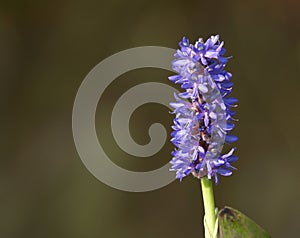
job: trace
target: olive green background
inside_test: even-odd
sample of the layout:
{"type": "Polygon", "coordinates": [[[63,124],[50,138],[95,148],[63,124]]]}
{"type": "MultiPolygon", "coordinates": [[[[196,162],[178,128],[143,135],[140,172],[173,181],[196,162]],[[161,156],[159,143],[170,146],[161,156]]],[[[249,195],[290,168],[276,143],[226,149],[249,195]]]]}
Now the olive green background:
{"type": "MultiPolygon", "coordinates": [[[[1,76],[0,97],[1,118],[0,203],[0,238],[41,238],[152,237],[203,237],[203,210],[199,181],[190,177],[155,191],[144,193],[129,193],[116,190],[103,184],[93,177],[84,166],[76,151],[72,136],[71,121],[73,102],[77,91],[84,77],[97,63],[116,52],[136,46],[153,45],[175,48],[184,34],[194,42],[200,36],[205,38],[217,32],[226,43],[227,55],[234,55],[227,68],[232,72],[235,85],[233,95],[239,98],[239,106],[237,110],[239,121],[234,131],[241,138],[237,144],[239,160],[235,165],[239,168],[230,178],[221,178],[220,184],[215,188],[216,202],[219,207],[228,205],[240,210],[255,220],[274,237],[299,237],[300,163],[299,140],[300,122],[299,95],[300,34],[299,29],[299,2],[295,0],[213,1],[123,1],[119,0],[105,1],[88,0],[66,1],[0,1],[0,72],[1,76]]],[[[110,113],[115,102],[126,90],[139,83],[153,81],[169,83],[166,78],[171,72],[155,69],[140,69],[122,75],[108,87],[100,101],[97,111],[97,130],[100,142],[115,163],[127,169],[142,171],[158,168],[170,160],[170,153],[173,147],[169,142],[159,153],[149,158],[134,158],[119,148],[113,140],[110,125],[110,113]]],[[[133,137],[139,143],[144,144],[149,141],[148,126],[155,122],[162,122],[170,133],[172,118],[165,107],[155,104],[146,104],[134,112],[129,126],[133,137]]]]}

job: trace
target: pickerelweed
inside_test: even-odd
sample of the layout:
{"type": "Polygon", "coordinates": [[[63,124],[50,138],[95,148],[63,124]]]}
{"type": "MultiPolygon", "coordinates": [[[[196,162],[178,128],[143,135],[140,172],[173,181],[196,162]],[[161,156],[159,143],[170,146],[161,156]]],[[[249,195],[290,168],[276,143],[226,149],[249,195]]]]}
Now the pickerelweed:
{"type": "Polygon", "coordinates": [[[224,42],[219,42],[219,35],[211,36],[205,43],[201,37],[193,46],[185,36],[179,44],[180,48],[175,55],[175,59],[172,63],[172,68],[179,74],[169,77],[169,80],[180,85],[185,91],[175,95],[176,101],[169,104],[174,108],[175,117],[174,121],[172,137],[171,141],[177,148],[172,152],[171,171],[176,171],[176,177],[181,181],[183,177],[192,174],[199,179],[206,176],[210,179],[214,177],[216,183],[218,183],[218,174],[225,176],[230,176],[234,167],[230,164],[236,161],[237,157],[233,154],[236,148],[232,148],[228,153],[222,155],[221,153],[224,143],[232,143],[237,141],[237,137],[228,133],[234,128],[234,117],[235,113],[231,108],[236,107],[237,99],[229,96],[231,94],[233,84],[230,80],[233,75],[224,69],[229,58],[224,56],[225,50],[223,47],[224,42]]]}

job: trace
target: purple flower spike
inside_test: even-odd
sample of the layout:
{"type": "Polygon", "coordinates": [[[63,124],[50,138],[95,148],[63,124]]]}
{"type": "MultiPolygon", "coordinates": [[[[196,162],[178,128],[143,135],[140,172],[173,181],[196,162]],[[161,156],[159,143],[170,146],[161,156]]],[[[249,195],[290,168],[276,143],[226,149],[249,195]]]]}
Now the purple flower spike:
{"type": "Polygon", "coordinates": [[[169,77],[169,80],[180,85],[185,91],[175,95],[176,101],[169,104],[174,108],[173,112],[176,116],[174,120],[173,130],[171,142],[177,147],[172,153],[173,158],[170,163],[172,164],[171,171],[176,171],[176,176],[180,181],[189,174],[191,174],[200,179],[206,175],[210,180],[213,176],[217,184],[218,182],[218,174],[224,176],[230,176],[235,168],[230,165],[238,159],[234,154],[235,148],[222,155],[220,153],[224,143],[231,143],[236,142],[238,138],[235,135],[229,134],[234,127],[234,121],[233,117],[235,113],[232,109],[237,106],[237,99],[229,96],[232,91],[233,83],[229,80],[233,75],[224,69],[229,58],[224,56],[225,50],[223,47],[224,43],[219,41],[219,35],[211,36],[205,43],[201,37],[194,45],[190,44],[188,39],[185,36],[179,44],[180,48],[175,54],[175,58],[172,63],[172,68],[179,74],[169,77]]]}

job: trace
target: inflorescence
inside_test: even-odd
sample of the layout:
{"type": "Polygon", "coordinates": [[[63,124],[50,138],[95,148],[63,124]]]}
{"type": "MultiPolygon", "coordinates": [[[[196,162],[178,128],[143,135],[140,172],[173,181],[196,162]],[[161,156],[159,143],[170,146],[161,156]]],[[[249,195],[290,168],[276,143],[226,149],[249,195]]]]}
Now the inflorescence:
{"type": "Polygon", "coordinates": [[[223,47],[224,42],[219,42],[219,35],[211,36],[205,43],[201,37],[193,46],[185,36],[179,44],[180,48],[175,55],[175,59],[172,63],[172,68],[179,74],[169,77],[169,80],[180,85],[186,91],[175,95],[176,102],[170,104],[174,109],[175,116],[171,141],[177,147],[172,153],[173,157],[171,161],[172,166],[171,170],[176,172],[176,178],[181,179],[191,173],[196,177],[200,179],[206,175],[210,180],[213,176],[217,184],[218,182],[218,174],[225,176],[230,176],[234,167],[230,164],[236,161],[237,157],[233,155],[235,148],[231,149],[228,153],[221,155],[221,152],[224,142],[229,143],[235,142],[238,138],[236,136],[228,134],[234,127],[234,117],[235,113],[231,107],[236,107],[237,99],[229,96],[231,94],[233,84],[229,79],[233,76],[224,69],[229,58],[224,56],[225,50],[223,47]]]}

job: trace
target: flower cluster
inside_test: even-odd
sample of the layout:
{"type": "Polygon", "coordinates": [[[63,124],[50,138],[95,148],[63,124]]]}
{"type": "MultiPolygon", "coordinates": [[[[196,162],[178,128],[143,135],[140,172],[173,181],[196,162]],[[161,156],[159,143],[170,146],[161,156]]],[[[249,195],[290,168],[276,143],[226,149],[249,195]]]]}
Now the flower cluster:
{"type": "Polygon", "coordinates": [[[201,37],[193,46],[185,36],[179,44],[180,48],[175,55],[175,59],[172,63],[172,68],[179,74],[169,77],[169,80],[180,85],[185,91],[175,96],[176,102],[169,103],[174,109],[175,116],[171,141],[177,147],[172,153],[173,157],[171,161],[172,166],[171,170],[176,172],[176,178],[181,179],[191,173],[199,179],[207,175],[210,180],[213,176],[217,184],[218,182],[218,174],[225,176],[231,175],[234,168],[230,164],[236,161],[237,157],[233,155],[235,148],[231,149],[228,153],[221,155],[221,152],[224,142],[229,143],[237,141],[237,137],[233,135],[228,134],[234,127],[233,121],[235,113],[231,108],[236,106],[237,99],[229,96],[231,94],[233,84],[229,79],[233,76],[224,69],[229,58],[224,57],[225,50],[223,46],[224,43],[219,41],[219,35],[211,36],[205,43],[201,37]]]}

